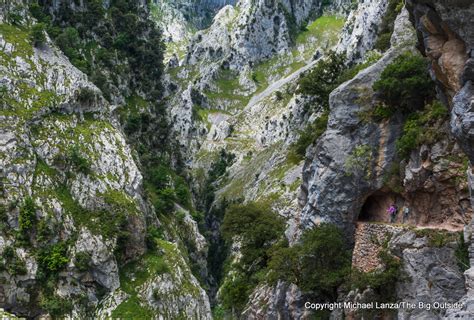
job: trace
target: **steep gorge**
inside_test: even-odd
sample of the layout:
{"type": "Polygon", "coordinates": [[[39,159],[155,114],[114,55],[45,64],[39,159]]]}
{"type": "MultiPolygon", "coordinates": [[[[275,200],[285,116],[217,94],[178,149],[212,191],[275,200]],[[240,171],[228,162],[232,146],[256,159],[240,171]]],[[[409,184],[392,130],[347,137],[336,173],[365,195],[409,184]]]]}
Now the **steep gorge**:
{"type": "MultiPolygon", "coordinates": [[[[2,215],[0,245],[2,256],[0,306],[10,312],[33,318],[41,315],[106,318],[111,317],[197,319],[242,317],[248,319],[305,319],[315,316],[303,303],[325,297],[288,281],[286,273],[274,279],[272,255],[262,268],[245,270],[249,239],[221,235],[222,225],[234,210],[272,211],[283,220],[283,231],[265,244],[290,253],[324,222],[338,226],[351,249],[353,268],[370,273],[387,271],[394,260],[406,276],[390,283],[394,299],[413,302],[468,302],[473,298],[471,268],[461,275],[466,266],[464,241],[470,242],[472,208],[470,194],[471,180],[466,178],[472,155],[470,131],[472,27],[473,4],[460,0],[448,8],[440,0],[431,4],[414,0],[405,4],[393,0],[349,1],[255,1],[184,1],[129,4],[125,1],[39,2],[40,15],[31,2],[16,1],[2,8],[0,81],[2,102],[2,215]],[[432,77],[436,82],[435,100],[414,111],[387,110],[374,86],[388,68],[403,59],[428,57],[432,77]],[[304,90],[304,79],[311,79],[311,70],[323,70],[328,56],[343,60],[327,98],[304,90]],[[401,211],[390,225],[385,209],[392,203],[411,210],[406,220],[401,211]],[[29,40],[39,22],[44,23],[47,36],[37,46],[29,40]],[[153,23],[162,28],[166,52],[160,52],[161,41],[153,23]],[[87,24],[92,15],[100,22],[87,24]],[[166,64],[162,73],[162,55],[166,64]]],[[[365,314],[359,310],[338,310],[318,316],[336,319],[380,316],[403,319],[471,317],[468,303],[462,310],[400,310],[396,313],[365,314]]],[[[375,286],[348,281],[339,287],[337,300],[365,302],[382,297],[375,286]]],[[[280,230],[276,217],[274,230],[280,230]]]]}

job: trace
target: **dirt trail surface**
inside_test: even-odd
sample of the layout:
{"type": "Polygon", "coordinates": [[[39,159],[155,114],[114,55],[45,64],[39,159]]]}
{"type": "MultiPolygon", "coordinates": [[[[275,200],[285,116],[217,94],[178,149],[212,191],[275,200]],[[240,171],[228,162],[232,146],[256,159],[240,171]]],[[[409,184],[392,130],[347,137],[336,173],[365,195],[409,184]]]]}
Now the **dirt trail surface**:
{"type": "Polygon", "coordinates": [[[279,80],[270,84],[265,90],[253,96],[248,103],[246,109],[253,107],[256,104],[273,93],[275,91],[279,89],[286,84],[298,78],[299,75],[313,67],[321,58],[310,62],[306,65],[297,70],[286,77],[279,80]]]}
{"type": "Polygon", "coordinates": [[[452,232],[456,232],[463,231],[463,226],[454,226],[449,224],[431,225],[414,225],[409,223],[403,224],[404,223],[399,223],[382,222],[358,221],[356,224],[356,228],[357,226],[368,225],[366,224],[371,225],[373,224],[380,225],[392,226],[396,228],[407,228],[418,230],[429,229],[438,230],[442,230],[452,232]]]}

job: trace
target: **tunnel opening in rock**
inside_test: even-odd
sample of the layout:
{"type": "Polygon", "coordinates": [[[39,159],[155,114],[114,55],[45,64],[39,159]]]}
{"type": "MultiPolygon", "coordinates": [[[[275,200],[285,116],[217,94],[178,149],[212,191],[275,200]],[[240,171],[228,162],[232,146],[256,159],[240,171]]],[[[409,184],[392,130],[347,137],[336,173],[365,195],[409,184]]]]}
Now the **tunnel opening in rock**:
{"type": "Polygon", "coordinates": [[[391,205],[395,205],[398,210],[397,214],[399,214],[400,208],[403,206],[404,200],[401,196],[393,192],[378,191],[368,196],[362,207],[358,216],[357,221],[364,222],[390,222],[390,216],[387,210],[388,210],[391,205]]]}

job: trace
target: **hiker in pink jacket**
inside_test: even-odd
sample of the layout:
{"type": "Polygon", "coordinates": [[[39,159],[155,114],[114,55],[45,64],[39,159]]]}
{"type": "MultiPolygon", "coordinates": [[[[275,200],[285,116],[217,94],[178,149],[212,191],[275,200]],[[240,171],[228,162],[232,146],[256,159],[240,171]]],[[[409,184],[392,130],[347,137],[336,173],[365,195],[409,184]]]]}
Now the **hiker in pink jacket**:
{"type": "Polygon", "coordinates": [[[390,222],[393,223],[394,223],[395,220],[396,208],[395,204],[392,204],[387,210],[388,215],[389,213],[390,218],[390,222]]]}

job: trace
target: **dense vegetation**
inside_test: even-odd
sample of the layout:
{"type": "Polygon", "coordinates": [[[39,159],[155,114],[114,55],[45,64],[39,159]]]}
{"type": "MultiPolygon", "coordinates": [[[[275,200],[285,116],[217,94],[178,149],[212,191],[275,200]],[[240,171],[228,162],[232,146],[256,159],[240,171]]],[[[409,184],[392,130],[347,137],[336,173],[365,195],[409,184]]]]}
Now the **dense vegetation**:
{"type": "Polygon", "coordinates": [[[281,280],[296,284],[306,295],[311,295],[314,301],[320,301],[324,302],[337,300],[337,288],[347,280],[350,273],[350,252],[344,241],[342,231],[334,225],[330,224],[323,224],[305,232],[302,237],[300,242],[291,247],[278,247],[272,252],[269,264],[270,276],[270,281],[274,282],[281,280]]]}
{"type": "MultiPolygon", "coordinates": [[[[54,38],[58,45],[76,66],[89,75],[98,82],[108,72],[118,73],[123,76],[130,74],[134,75],[129,83],[130,87],[136,89],[147,89],[158,90],[159,82],[155,81],[162,75],[162,54],[163,48],[160,32],[147,17],[147,11],[137,3],[121,0],[111,0],[109,9],[104,9],[101,1],[93,0],[86,0],[83,4],[85,10],[74,9],[68,2],[62,2],[53,17],[49,12],[50,4],[48,0],[41,0],[30,5],[30,11],[35,18],[43,24],[50,35],[54,38]],[[122,64],[123,60],[128,62],[129,66],[122,64]]],[[[103,89],[104,93],[110,91],[103,89]]],[[[105,89],[103,84],[100,88],[105,89]]]]}
{"type": "Polygon", "coordinates": [[[227,277],[221,289],[221,298],[223,307],[234,312],[241,312],[249,297],[252,290],[259,282],[263,277],[269,260],[271,255],[271,251],[276,242],[281,238],[285,226],[283,220],[272,211],[268,204],[262,203],[250,203],[245,205],[232,205],[227,209],[222,226],[222,233],[226,241],[231,243],[235,241],[239,242],[240,246],[241,257],[238,262],[233,265],[233,273],[227,277]]]}
{"type": "MultiPolygon", "coordinates": [[[[370,287],[371,293],[366,296],[366,302],[375,302],[384,303],[397,301],[397,292],[396,287],[397,283],[406,280],[407,275],[403,272],[402,263],[399,258],[391,254],[386,247],[389,242],[385,242],[382,249],[379,253],[379,259],[381,263],[381,268],[366,273],[359,271],[356,269],[352,270],[351,279],[351,285],[352,289],[357,289],[361,292],[370,287]]],[[[370,310],[362,310],[366,317],[371,318],[376,318],[381,311],[374,309],[370,310]]]]}
{"type": "Polygon", "coordinates": [[[237,260],[231,255],[227,263],[227,269],[232,265],[232,271],[225,279],[220,292],[220,299],[225,310],[235,314],[241,312],[247,301],[251,292],[258,284],[267,282],[273,284],[280,280],[298,285],[305,295],[310,296],[315,301],[336,301],[338,287],[349,280],[350,270],[350,252],[341,231],[334,225],[324,224],[307,231],[303,235],[300,242],[289,248],[283,233],[285,225],[283,220],[271,210],[268,204],[260,202],[254,202],[243,205],[231,205],[227,210],[222,226],[222,232],[227,242],[239,244],[241,256],[237,260]]]}
{"type": "MultiPolygon", "coordinates": [[[[88,76],[111,103],[121,105],[118,112],[130,144],[135,147],[144,172],[149,173],[147,186],[159,214],[169,214],[168,210],[177,202],[186,208],[191,207],[191,196],[185,179],[170,168],[172,163],[178,167],[181,163],[172,144],[168,142],[169,129],[161,96],[161,75],[163,71],[161,33],[148,18],[147,8],[134,1],[112,0],[105,7],[102,1],[95,0],[53,2],[49,0],[28,1],[30,13],[38,22],[31,25],[29,19],[24,19],[22,10],[16,19],[13,12],[8,21],[24,29],[28,42],[42,50],[48,45],[47,34],[74,65],[88,76]],[[160,163],[167,168],[167,182],[160,185],[163,173],[159,169],[160,163]]],[[[92,165],[93,157],[75,139],[63,148],[58,145],[60,151],[49,165],[37,155],[31,196],[17,203],[10,203],[8,210],[2,205],[0,217],[0,227],[14,242],[5,250],[0,262],[0,269],[5,268],[11,276],[24,275],[28,271],[23,256],[20,260],[18,248],[24,248],[29,256],[34,257],[38,263],[36,279],[26,286],[26,293],[30,296],[27,309],[49,313],[55,318],[71,311],[73,304],[82,305],[88,312],[89,297],[72,295],[67,301],[57,295],[57,286],[64,278],[65,272],[82,276],[90,272],[92,256],[88,251],[76,252],[74,245],[83,226],[93,234],[115,243],[115,258],[121,266],[130,259],[127,250],[131,243],[129,218],[137,212],[136,204],[125,192],[108,190],[97,194],[97,208],[87,210],[71,194],[70,178],[82,175],[94,180],[100,178],[92,165]],[[52,212],[45,210],[44,198],[50,196],[57,201],[62,213],[61,217],[74,224],[77,229],[63,229],[67,224],[52,212]],[[8,225],[6,210],[12,211],[19,207],[18,231],[3,227],[8,225]],[[35,180],[39,175],[46,175],[53,183],[46,196],[35,180]]],[[[74,93],[75,101],[67,102],[87,106],[103,102],[99,92],[88,88],[80,88],[74,93]]],[[[96,119],[111,118],[103,114],[81,114],[78,127],[89,130],[85,123],[91,122],[100,123],[96,119]]],[[[87,284],[99,300],[106,291],[98,282],[87,284]]],[[[77,128],[68,128],[71,136],[85,134],[77,128]]],[[[35,134],[42,130],[40,123],[31,126],[35,134]]],[[[0,96],[5,93],[5,89],[1,89],[0,96]]],[[[51,116],[57,116],[57,109],[51,116]]]]}
{"type": "MultiPolygon", "coordinates": [[[[422,56],[407,52],[398,57],[384,69],[379,79],[373,85],[373,89],[377,92],[378,96],[382,103],[381,107],[385,112],[388,117],[397,111],[406,114],[422,109],[425,105],[433,100],[435,93],[435,88],[428,72],[428,62],[422,56]]],[[[382,115],[383,111],[378,111],[382,115]]]]}
{"type": "MultiPolygon", "coordinates": [[[[127,104],[120,107],[118,111],[129,138],[140,154],[142,162],[147,165],[149,160],[174,151],[168,140],[169,130],[165,114],[164,105],[161,101],[161,76],[163,72],[163,54],[164,48],[161,38],[161,33],[149,19],[147,9],[136,2],[121,0],[111,0],[108,9],[104,8],[100,0],[87,0],[80,3],[80,8],[68,2],[61,2],[57,10],[51,10],[52,5],[49,0],[40,0],[30,4],[30,12],[39,22],[34,28],[32,35],[34,42],[39,44],[44,41],[44,29],[74,65],[88,75],[90,80],[101,90],[105,98],[116,102],[125,98],[127,104]],[[148,139],[141,139],[145,134],[148,139]]],[[[86,92],[79,92],[78,101],[84,103],[94,102],[86,92]]]]}
{"type": "Polygon", "coordinates": [[[299,79],[299,86],[298,93],[306,94],[315,96],[317,103],[327,109],[329,106],[329,95],[338,85],[342,83],[342,79],[340,77],[347,68],[345,61],[345,53],[337,53],[332,51],[328,53],[327,57],[319,61],[314,68],[299,79]]]}
{"type": "Polygon", "coordinates": [[[398,57],[384,69],[379,80],[373,83],[373,88],[380,102],[373,110],[371,116],[375,120],[380,120],[389,118],[395,115],[401,115],[407,118],[403,128],[402,136],[397,140],[397,150],[399,155],[403,158],[408,156],[410,151],[423,144],[431,144],[438,138],[441,133],[440,127],[442,123],[446,118],[448,111],[446,107],[440,102],[435,100],[435,85],[430,76],[428,70],[428,62],[422,56],[407,52],[398,57]]]}
{"type": "Polygon", "coordinates": [[[411,114],[405,123],[403,128],[403,132],[396,145],[398,153],[402,158],[407,157],[412,150],[423,144],[431,144],[437,141],[443,133],[439,126],[445,121],[448,115],[448,110],[443,104],[438,101],[434,101],[430,104],[426,105],[425,109],[411,114]]]}

